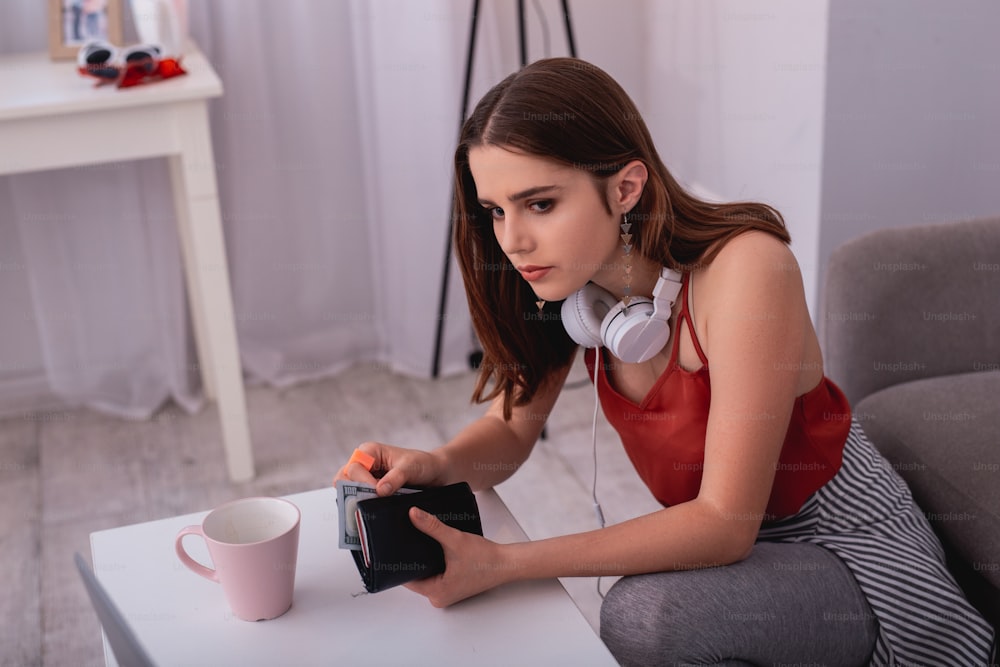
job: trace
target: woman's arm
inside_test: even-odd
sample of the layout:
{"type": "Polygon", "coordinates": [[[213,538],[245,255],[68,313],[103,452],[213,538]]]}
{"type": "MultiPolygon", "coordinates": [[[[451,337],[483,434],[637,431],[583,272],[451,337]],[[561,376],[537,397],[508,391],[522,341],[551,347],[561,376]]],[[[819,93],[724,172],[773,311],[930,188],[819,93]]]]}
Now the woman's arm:
{"type": "Polygon", "coordinates": [[[514,408],[510,422],[502,417],[502,397],[498,397],[483,416],[470,424],[448,443],[429,452],[398,447],[376,442],[364,442],[358,447],[375,459],[371,469],[382,474],[378,480],[364,465],[350,462],[338,471],[334,479],[352,480],[373,485],[380,496],[387,496],[404,486],[437,486],[465,480],[476,490],[492,487],[510,477],[528,457],[557,399],[570,369],[571,363],[550,377],[528,404],[514,408]]]}
{"type": "Polygon", "coordinates": [[[443,544],[450,564],[444,575],[412,585],[440,607],[501,583],[521,579],[573,576],[621,575],[723,565],[743,559],[751,550],[763,518],[799,383],[809,322],[800,277],[793,256],[782,242],[760,233],[746,233],[731,241],[702,274],[699,290],[700,337],[710,361],[712,398],[707,428],[705,462],[699,495],[693,500],[599,530],[513,545],[498,545],[457,535],[431,517],[415,516],[416,522],[443,544]]]}
{"type": "Polygon", "coordinates": [[[442,484],[467,480],[474,490],[489,488],[506,480],[526,461],[539,437],[561,391],[572,364],[572,357],[570,363],[540,387],[528,405],[514,407],[510,421],[503,420],[503,397],[499,396],[494,400],[484,416],[473,422],[448,443],[432,452],[441,459],[442,470],[446,471],[442,484]]]}

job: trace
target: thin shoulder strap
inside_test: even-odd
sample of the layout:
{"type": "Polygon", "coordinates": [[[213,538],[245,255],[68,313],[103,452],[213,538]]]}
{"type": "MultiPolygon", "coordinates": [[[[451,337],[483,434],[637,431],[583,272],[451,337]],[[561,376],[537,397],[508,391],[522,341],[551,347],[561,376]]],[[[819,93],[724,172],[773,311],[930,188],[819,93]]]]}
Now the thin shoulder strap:
{"type": "Polygon", "coordinates": [[[689,332],[693,345],[700,360],[704,365],[708,366],[708,360],[701,347],[695,329],[692,304],[692,287],[691,272],[686,272],[683,277],[683,292],[681,313],[679,319],[686,319],[689,332]]]}

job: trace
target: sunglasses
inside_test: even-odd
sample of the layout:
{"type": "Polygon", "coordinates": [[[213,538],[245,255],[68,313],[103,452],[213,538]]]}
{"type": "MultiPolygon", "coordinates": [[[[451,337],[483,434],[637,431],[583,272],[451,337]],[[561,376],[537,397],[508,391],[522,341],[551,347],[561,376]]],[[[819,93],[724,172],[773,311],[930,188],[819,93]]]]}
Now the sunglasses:
{"type": "Polygon", "coordinates": [[[135,86],[141,83],[175,77],[187,73],[180,65],[179,59],[162,57],[160,46],[154,45],[134,45],[124,49],[120,49],[99,39],[85,43],[80,49],[77,56],[78,71],[83,75],[98,79],[98,85],[115,84],[120,88],[135,86]]]}

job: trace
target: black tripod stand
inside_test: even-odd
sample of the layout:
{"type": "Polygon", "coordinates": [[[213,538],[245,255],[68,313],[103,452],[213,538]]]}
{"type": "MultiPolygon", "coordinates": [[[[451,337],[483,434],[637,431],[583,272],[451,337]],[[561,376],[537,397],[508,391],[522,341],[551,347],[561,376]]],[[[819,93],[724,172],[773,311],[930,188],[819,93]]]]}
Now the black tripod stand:
{"type": "MultiPolygon", "coordinates": [[[[440,357],[444,324],[446,317],[448,288],[449,284],[454,220],[449,216],[446,250],[442,275],[432,368],[432,377],[438,378],[440,369],[440,357]]],[[[467,118],[479,13],[480,0],[473,0],[462,101],[459,127],[459,131],[467,118]]],[[[522,69],[527,63],[527,46],[525,24],[524,0],[517,0],[520,60],[522,69]]],[[[561,4],[569,52],[572,57],[576,57],[576,51],[569,11],[568,0],[561,0],[561,4]]],[[[456,196],[453,190],[452,197],[456,196]]]]}

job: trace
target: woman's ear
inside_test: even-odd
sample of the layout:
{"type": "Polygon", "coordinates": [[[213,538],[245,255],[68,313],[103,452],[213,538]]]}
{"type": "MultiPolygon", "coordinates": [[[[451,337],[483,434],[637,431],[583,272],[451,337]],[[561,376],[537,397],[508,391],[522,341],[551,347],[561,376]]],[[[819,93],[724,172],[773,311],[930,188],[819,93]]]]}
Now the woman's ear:
{"type": "Polygon", "coordinates": [[[640,160],[633,160],[625,165],[613,178],[611,197],[613,203],[626,212],[632,209],[637,203],[643,192],[648,176],[647,166],[640,160]]]}

